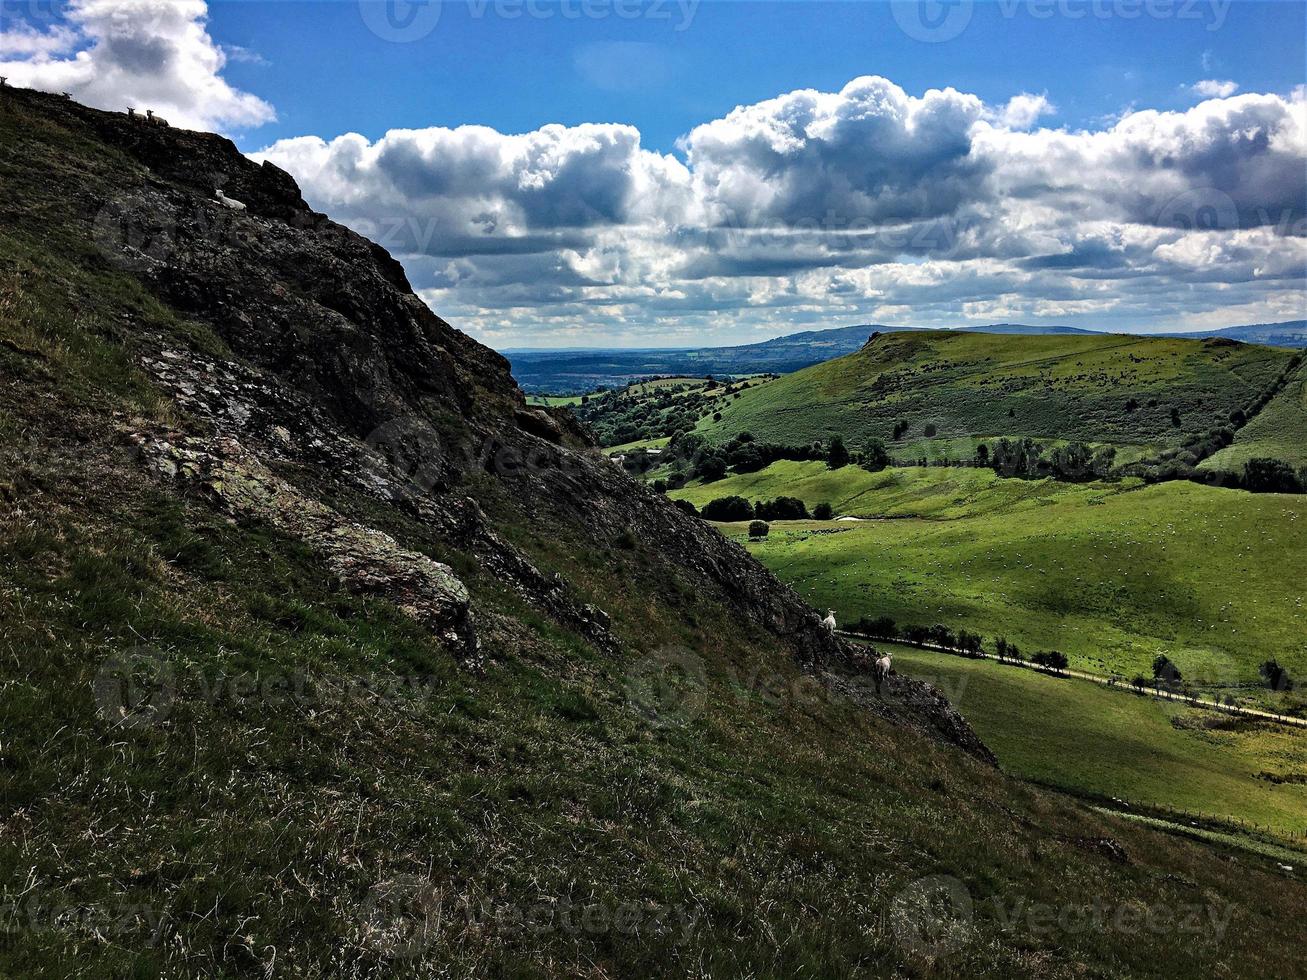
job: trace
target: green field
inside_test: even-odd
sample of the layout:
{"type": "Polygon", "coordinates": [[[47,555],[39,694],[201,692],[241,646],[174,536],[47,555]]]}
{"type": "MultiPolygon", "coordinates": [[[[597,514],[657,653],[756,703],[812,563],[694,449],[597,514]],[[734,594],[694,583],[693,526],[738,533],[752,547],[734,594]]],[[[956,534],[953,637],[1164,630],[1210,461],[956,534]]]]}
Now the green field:
{"type": "MultiPolygon", "coordinates": [[[[1256,665],[1275,656],[1295,677],[1307,682],[1307,648],[1302,641],[1307,570],[1307,496],[1245,493],[1180,482],[1144,486],[1136,482],[1076,485],[1047,481],[1001,480],[988,471],[965,468],[894,468],[872,475],[852,466],[832,473],[819,463],[778,463],[761,472],[671,493],[698,503],[734,493],[756,500],[784,494],[801,497],[810,507],[827,500],[840,513],[880,519],[859,522],[776,522],[767,540],[748,544],[752,552],[816,606],[835,608],[841,621],[886,615],[905,625],[943,624],[975,630],[990,638],[1003,634],[1026,650],[1061,649],[1081,668],[1100,673],[1149,674],[1153,656],[1165,652],[1197,686],[1290,710],[1300,695],[1273,696],[1258,685],[1256,665]]],[[[743,525],[723,525],[726,534],[746,538],[743,525]]]]}
{"type": "Polygon", "coordinates": [[[1004,769],[1025,778],[1078,793],[1255,823],[1281,833],[1307,830],[1307,733],[1275,724],[1240,719],[1066,678],[1056,678],[1035,671],[904,647],[892,647],[895,670],[939,685],[995,753],[1004,769]]]}
{"type": "Polygon", "coordinates": [[[1105,443],[1133,448],[1132,454],[1177,446],[1185,436],[1227,423],[1231,414],[1272,383],[1293,355],[1287,350],[1234,343],[1112,335],[1018,336],[951,332],[885,333],[860,352],[799,371],[731,401],[718,421],[706,418],[697,429],[714,442],[724,442],[745,430],[764,441],[798,445],[841,433],[854,447],[875,436],[887,442],[895,455],[966,456],[978,440],[1017,436],[1105,443]],[[897,420],[909,422],[909,429],[897,443],[890,440],[897,420]],[[929,446],[922,447],[927,424],[938,432],[929,446]]]}
{"type": "Polygon", "coordinates": [[[1278,395],[1236,435],[1235,442],[1203,462],[1201,469],[1240,471],[1248,460],[1259,457],[1281,459],[1296,468],[1307,466],[1307,365],[1299,367],[1295,375],[1278,395]]]}

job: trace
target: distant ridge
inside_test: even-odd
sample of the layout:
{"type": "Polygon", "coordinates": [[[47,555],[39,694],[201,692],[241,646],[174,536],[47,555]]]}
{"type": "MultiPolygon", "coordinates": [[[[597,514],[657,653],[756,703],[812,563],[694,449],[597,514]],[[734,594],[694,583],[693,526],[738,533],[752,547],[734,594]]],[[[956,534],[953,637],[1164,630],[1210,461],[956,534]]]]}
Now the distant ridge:
{"type": "MultiPolygon", "coordinates": [[[[785,374],[860,350],[871,333],[942,330],[946,328],[858,324],[841,327],[806,331],[746,345],[684,349],[639,349],[503,350],[511,363],[514,376],[524,390],[533,393],[578,394],[606,387],[622,386],[644,378],[663,375],[738,375],[768,373],[785,374]]],[[[1238,326],[1218,330],[1177,333],[1154,333],[1142,335],[1193,339],[1224,338],[1273,346],[1307,348],[1307,320],[1238,326]]],[[[1013,335],[1096,335],[1110,332],[1060,325],[1040,326],[1012,322],[955,328],[955,332],[1013,335]]]]}

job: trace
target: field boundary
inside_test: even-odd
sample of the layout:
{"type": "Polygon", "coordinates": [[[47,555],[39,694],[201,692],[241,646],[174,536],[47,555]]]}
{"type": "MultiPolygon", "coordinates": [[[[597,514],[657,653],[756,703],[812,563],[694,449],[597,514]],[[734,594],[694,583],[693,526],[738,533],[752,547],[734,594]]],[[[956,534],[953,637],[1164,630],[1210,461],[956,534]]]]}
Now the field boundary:
{"type": "Polygon", "coordinates": [[[1027,669],[1050,676],[1073,678],[1093,682],[1109,689],[1136,696],[1147,696],[1232,715],[1272,722],[1307,730],[1307,719],[1234,705],[1228,705],[1204,698],[1167,691],[1157,688],[1139,690],[1113,677],[1068,668],[1055,670],[1024,661],[1002,658],[986,652],[968,653],[931,643],[914,642],[901,638],[865,635],[837,629],[837,634],[853,641],[890,643],[933,651],[972,660],[988,660],[1003,665],[1027,669]]]}

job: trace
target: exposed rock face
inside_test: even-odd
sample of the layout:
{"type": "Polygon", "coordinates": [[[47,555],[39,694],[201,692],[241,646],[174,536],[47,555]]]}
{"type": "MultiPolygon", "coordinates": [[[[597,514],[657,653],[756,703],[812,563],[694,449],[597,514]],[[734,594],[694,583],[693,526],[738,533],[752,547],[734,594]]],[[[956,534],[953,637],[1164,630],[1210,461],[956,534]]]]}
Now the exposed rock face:
{"type": "MultiPolygon", "coordinates": [[[[465,661],[477,662],[475,629],[466,589],[446,566],[400,547],[393,538],[322,505],[302,481],[305,472],[389,504],[419,520],[532,605],[606,652],[620,649],[605,612],[584,601],[569,583],[544,573],[489,522],[470,486],[489,477],[535,527],[570,527],[577,537],[606,542],[631,536],[739,616],[779,637],[802,666],[815,671],[852,662],[843,642],[822,627],[819,615],[740,547],[631,478],[598,452],[574,418],[528,407],[504,358],[449,326],[413,294],[402,268],[385,250],[308,208],[292,178],[272,165],[255,165],[221,136],[146,126],[38,93],[7,90],[7,97],[37,103],[45,117],[114,148],[132,163],[107,197],[75,174],[51,174],[51,197],[74,201],[85,217],[85,234],[109,264],[134,275],[171,309],[211,330],[231,353],[203,353],[138,329],[133,338],[140,363],[186,412],[192,442],[137,431],[137,442],[156,467],[245,519],[262,520],[311,544],[351,589],[385,596],[438,633],[465,661]],[[243,213],[229,210],[213,198],[216,187],[248,205],[243,213]]],[[[941,697],[902,681],[915,695],[876,708],[983,754],[983,747],[941,697]]]]}
{"type": "Polygon", "coordinates": [[[386,599],[441,638],[464,664],[481,666],[468,591],[449,566],[400,547],[389,535],[346,519],[322,503],[306,496],[276,475],[230,436],[207,440],[183,437],[178,439],[137,435],[134,440],[148,462],[158,474],[209,494],[231,515],[263,522],[311,546],[350,591],[386,599]]]}

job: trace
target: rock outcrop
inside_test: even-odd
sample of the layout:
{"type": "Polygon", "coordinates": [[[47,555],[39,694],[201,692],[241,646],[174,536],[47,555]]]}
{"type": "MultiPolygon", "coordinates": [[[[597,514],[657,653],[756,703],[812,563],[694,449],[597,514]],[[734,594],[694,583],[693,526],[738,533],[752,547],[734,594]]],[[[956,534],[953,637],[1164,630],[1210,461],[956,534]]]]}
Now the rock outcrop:
{"type": "MultiPolygon", "coordinates": [[[[310,544],[350,589],[383,596],[432,628],[465,662],[478,663],[474,602],[448,566],[402,547],[390,535],[320,502],[320,484],[363,495],[401,510],[556,622],[610,654],[621,647],[607,616],[570,583],[543,571],[485,516],[478,488],[488,479],[530,527],[568,529],[573,538],[598,542],[632,540],[748,624],[777,636],[803,668],[819,673],[853,663],[842,641],[821,626],[819,615],[739,546],[634,480],[600,454],[572,416],[528,407],[505,359],[444,322],[413,293],[402,268],[384,249],[307,207],[291,177],[270,164],[255,164],[221,136],[136,125],[126,118],[35,93],[9,91],[6,97],[33,104],[52,122],[109,146],[127,162],[113,172],[113,190],[73,174],[52,174],[49,193],[63,208],[70,199],[84,217],[83,231],[108,265],[134,276],[163,304],[214,342],[185,345],[129,322],[125,327],[138,362],[184,411],[187,430],[180,436],[137,430],[130,434],[155,469],[246,520],[263,521],[310,544]],[[238,213],[214,200],[215,187],[248,205],[238,213]]],[[[923,686],[918,696],[878,708],[981,754],[966,724],[923,686]]]]}

